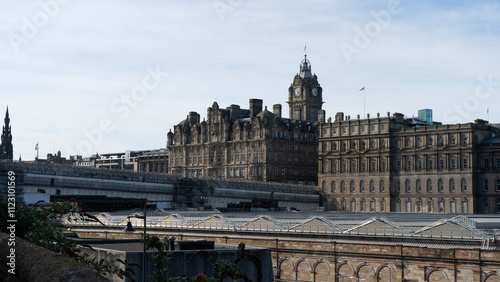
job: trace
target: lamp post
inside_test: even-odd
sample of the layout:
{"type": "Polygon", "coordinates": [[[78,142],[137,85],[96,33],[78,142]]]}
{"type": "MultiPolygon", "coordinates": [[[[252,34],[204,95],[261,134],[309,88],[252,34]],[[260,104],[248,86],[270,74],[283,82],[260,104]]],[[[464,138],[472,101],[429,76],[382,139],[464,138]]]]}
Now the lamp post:
{"type": "MultiPolygon", "coordinates": [[[[146,231],[147,213],[146,215],[147,209],[147,201],[148,200],[144,201],[144,212],[143,216],[127,216],[128,220],[127,225],[122,231],[122,232],[129,233],[136,231],[133,227],[130,220],[131,217],[142,219],[143,219],[143,238],[145,241],[147,237],[146,235],[146,231]]],[[[145,265],[146,267],[146,243],[143,243],[143,248],[142,269],[142,281],[144,282],[146,281],[145,277],[146,270],[145,265]]]]}

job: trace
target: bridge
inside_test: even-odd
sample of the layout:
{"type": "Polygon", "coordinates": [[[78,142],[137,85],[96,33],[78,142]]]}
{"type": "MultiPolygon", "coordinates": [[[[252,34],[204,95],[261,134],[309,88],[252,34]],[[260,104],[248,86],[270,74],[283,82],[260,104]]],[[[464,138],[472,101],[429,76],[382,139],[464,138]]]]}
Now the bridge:
{"type": "Polygon", "coordinates": [[[171,209],[200,209],[200,208],[249,210],[258,208],[278,210],[315,210],[319,208],[320,199],[318,188],[313,186],[249,181],[243,180],[238,181],[213,178],[183,178],[177,175],[161,174],[157,173],[111,170],[46,163],[0,161],[0,188],[5,196],[7,189],[7,175],[9,171],[14,171],[16,175],[16,195],[21,202],[33,204],[40,200],[49,201],[63,201],[71,199],[75,201],[82,202],[94,210],[120,210],[143,206],[145,202],[151,203],[153,207],[171,209]]]}

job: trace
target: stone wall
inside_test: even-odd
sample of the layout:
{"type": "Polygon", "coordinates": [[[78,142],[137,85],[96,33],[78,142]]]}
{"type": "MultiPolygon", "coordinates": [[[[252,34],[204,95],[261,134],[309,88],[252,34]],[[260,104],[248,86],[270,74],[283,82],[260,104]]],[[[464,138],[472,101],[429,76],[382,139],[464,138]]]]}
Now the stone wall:
{"type": "Polygon", "coordinates": [[[81,264],[74,259],[57,254],[48,250],[25,241],[17,237],[15,239],[15,246],[8,246],[9,235],[4,233],[0,233],[0,273],[3,281],[10,281],[14,282],[21,281],[30,281],[45,282],[62,281],[83,282],[92,281],[99,282],[110,281],[95,271],[81,264]],[[11,256],[11,248],[15,250],[15,273],[12,274],[7,271],[12,268],[6,264],[11,260],[6,256],[11,256]]]}
{"type": "MultiPolygon", "coordinates": [[[[257,235],[243,232],[207,232],[191,230],[186,230],[182,233],[177,230],[151,230],[152,234],[156,234],[160,236],[176,236],[179,240],[202,239],[213,240],[217,243],[236,245],[243,241],[247,246],[271,248],[272,252],[272,261],[275,273],[280,279],[307,281],[357,281],[353,277],[358,277],[367,281],[462,281],[467,282],[480,281],[485,282],[500,281],[500,252],[498,246],[494,245],[488,250],[466,244],[459,241],[447,241],[413,240],[394,237],[389,240],[381,238],[371,238],[367,237],[350,240],[331,236],[315,236],[311,234],[282,235],[274,233],[261,233],[257,235]]],[[[77,231],[80,237],[99,237],[101,233],[82,230],[77,231]]],[[[109,232],[107,238],[115,236],[122,237],[120,233],[109,232]]]]}

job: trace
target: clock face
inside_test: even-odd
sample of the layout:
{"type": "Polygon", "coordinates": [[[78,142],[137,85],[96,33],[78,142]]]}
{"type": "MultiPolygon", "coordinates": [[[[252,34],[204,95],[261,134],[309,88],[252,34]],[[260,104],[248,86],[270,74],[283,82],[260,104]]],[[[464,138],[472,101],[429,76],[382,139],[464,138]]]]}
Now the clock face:
{"type": "Polygon", "coordinates": [[[318,92],[317,88],[313,88],[312,90],[312,94],[315,98],[317,96],[318,92]]]}
{"type": "Polygon", "coordinates": [[[295,88],[294,92],[295,94],[295,96],[300,96],[301,92],[301,89],[299,88],[295,88]]]}

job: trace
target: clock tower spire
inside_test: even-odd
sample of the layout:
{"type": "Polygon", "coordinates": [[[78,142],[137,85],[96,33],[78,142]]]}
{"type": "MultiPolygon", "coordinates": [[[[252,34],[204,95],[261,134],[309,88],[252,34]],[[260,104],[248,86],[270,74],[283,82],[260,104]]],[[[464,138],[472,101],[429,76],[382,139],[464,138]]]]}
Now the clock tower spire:
{"type": "Polygon", "coordinates": [[[291,119],[315,121],[319,121],[318,113],[321,109],[323,104],[322,97],[322,89],[318,82],[316,74],[312,74],[311,69],[311,64],[304,53],[304,58],[300,65],[300,72],[296,74],[292,83],[289,88],[289,96],[288,100],[289,108],[289,116],[291,119]]]}

